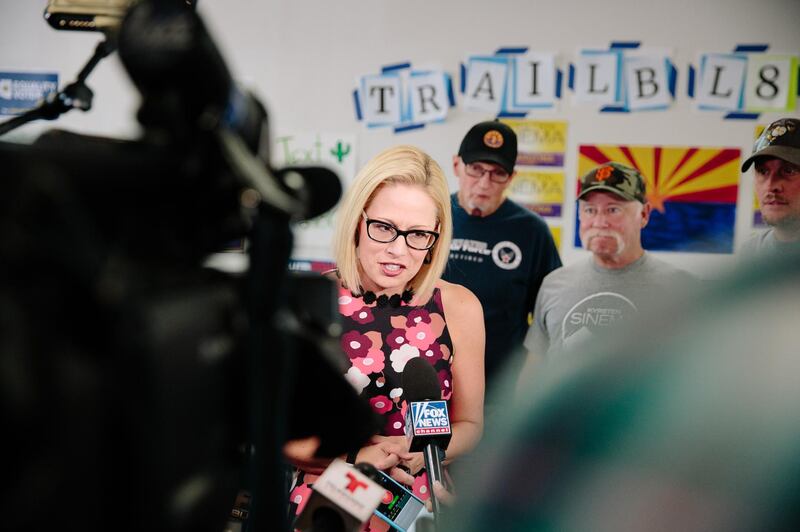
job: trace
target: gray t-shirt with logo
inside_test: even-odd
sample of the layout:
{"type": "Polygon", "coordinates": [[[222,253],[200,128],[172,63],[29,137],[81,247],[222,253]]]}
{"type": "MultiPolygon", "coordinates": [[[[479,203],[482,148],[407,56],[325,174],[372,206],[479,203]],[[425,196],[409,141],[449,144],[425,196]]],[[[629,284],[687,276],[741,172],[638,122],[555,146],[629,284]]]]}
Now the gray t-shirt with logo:
{"type": "Polygon", "coordinates": [[[545,277],[536,301],[534,311],[534,321],[525,338],[525,347],[536,354],[548,357],[586,341],[608,327],[629,320],[643,310],[652,308],[663,302],[664,298],[689,289],[698,282],[692,275],[646,253],[640,259],[622,269],[606,269],[597,265],[592,258],[555,270],[545,277]]]}

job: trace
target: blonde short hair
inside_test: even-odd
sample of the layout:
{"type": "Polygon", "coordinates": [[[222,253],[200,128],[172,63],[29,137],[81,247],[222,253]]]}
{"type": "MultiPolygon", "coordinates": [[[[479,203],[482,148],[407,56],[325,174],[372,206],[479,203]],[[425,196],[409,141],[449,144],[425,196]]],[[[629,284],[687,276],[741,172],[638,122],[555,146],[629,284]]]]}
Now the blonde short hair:
{"type": "Polygon", "coordinates": [[[433,200],[437,210],[437,223],[440,236],[430,251],[431,259],[429,263],[424,263],[411,282],[419,301],[426,301],[432,293],[435,283],[440,279],[448,259],[452,230],[452,221],[450,199],[446,177],[440,166],[428,155],[416,147],[405,145],[387,149],[376,156],[363,167],[349,187],[338,209],[334,246],[334,253],[340,278],[345,287],[357,294],[363,289],[356,248],[356,242],[363,211],[367,208],[376,194],[383,186],[401,184],[421,187],[433,200]]]}

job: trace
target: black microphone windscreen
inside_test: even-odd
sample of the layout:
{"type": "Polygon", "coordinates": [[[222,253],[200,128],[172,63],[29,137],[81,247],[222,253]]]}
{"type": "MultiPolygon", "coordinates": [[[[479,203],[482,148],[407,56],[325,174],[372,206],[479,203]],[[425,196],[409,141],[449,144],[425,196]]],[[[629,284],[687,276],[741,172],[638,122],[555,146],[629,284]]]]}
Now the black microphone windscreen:
{"type": "Polygon", "coordinates": [[[279,169],[276,174],[286,187],[291,190],[293,195],[301,200],[304,206],[304,212],[301,218],[305,220],[311,219],[325,213],[337,204],[341,196],[342,190],[341,181],[335,172],[325,167],[288,167],[279,169]]]}
{"type": "Polygon", "coordinates": [[[371,464],[367,462],[360,462],[356,464],[355,463],[354,468],[372,480],[377,482],[380,474],[376,468],[371,464]]]}
{"type": "Polygon", "coordinates": [[[425,360],[419,357],[415,357],[407,362],[403,371],[401,380],[404,398],[409,402],[436,400],[441,400],[441,389],[438,377],[433,367],[425,360]]]}
{"type": "Polygon", "coordinates": [[[345,532],[348,530],[342,517],[339,512],[327,506],[322,506],[314,510],[311,520],[312,520],[311,532],[345,532]]]}

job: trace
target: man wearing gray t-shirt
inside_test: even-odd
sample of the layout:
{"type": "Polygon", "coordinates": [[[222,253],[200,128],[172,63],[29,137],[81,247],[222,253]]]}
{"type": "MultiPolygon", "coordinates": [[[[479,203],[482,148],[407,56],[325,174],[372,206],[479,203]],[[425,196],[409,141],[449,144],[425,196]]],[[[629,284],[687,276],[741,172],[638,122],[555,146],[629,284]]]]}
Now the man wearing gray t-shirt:
{"type": "Polygon", "coordinates": [[[601,330],[631,318],[642,310],[658,303],[662,295],[693,283],[694,277],[645,252],[641,243],[641,231],[648,223],[651,207],[646,198],[644,178],[637,170],[612,161],[593,169],[582,178],[578,200],[579,232],[584,247],[593,253],[589,259],[555,270],[545,277],[535,303],[534,321],[527,334],[525,343],[529,356],[524,377],[539,357],[547,357],[585,341],[601,330]]]}

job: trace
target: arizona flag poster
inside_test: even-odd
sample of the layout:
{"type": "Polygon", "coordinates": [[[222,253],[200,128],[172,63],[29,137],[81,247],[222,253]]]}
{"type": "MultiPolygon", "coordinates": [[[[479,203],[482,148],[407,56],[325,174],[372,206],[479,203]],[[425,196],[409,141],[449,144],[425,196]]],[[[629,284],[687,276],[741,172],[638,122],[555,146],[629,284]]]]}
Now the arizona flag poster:
{"type": "MultiPolygon", "coordinates": [[[[733,253],[734,232],[740,171],[740,152],[739,148],[605,145],[580,145],[579,150],[578,177],[582,176],[594,167],[612,161],[636,168],[646,179],[647,197],[652,209],[649,223],[642,233],[642,244],[646,250],[707,253],[733,253]]],[[[575,231],[575,247],[581,247],[579,232],[575,231]]]]}

